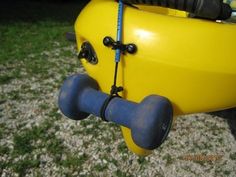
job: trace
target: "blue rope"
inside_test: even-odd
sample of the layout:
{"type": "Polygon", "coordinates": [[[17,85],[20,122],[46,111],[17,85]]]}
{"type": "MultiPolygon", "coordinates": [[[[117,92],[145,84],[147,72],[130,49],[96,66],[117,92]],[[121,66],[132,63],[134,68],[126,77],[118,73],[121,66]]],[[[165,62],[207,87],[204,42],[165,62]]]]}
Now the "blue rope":
{"type": "MultiPolygon", "coordinates": [[[[123,21],[123,17],[124,5],[122,1],[123,0],[119,0],[118,11],[118,15],[117,30],[117,36],[116,41],[120,42],[121,44],[122,42],[122,35],[123,21]]],[[[116,49],[115,61],[118,62],[120,62],[121,55],[121,51],[120,49],[116,49]]]]}

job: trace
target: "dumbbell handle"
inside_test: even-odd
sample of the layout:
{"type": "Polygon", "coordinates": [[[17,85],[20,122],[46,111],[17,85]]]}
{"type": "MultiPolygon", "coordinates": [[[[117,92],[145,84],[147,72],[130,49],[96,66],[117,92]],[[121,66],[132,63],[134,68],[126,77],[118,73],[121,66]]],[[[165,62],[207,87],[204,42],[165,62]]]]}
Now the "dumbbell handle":
{"type": "MultiPolygon", "coordinates": [[[[126,127],[130,127],[130,122],[133,121],[129,118],[128,120],[127,118],[130,117],[130,111],[135,109],[136,108],[138,104],[133,102],[122,99],[118,97],[114,97],[109,103],[105,111],[105,117],[107,121],[113,122],[126,127]]],[[[103,105],[106,99],[108,99],[109,95],[91,88],[86,88],[79,96],[77,105],[79,110],[84,112],[88,112],[94,115],[99,116],[100,116],[100,112],[103,105]],[[93,99],[96,98],[96,101],[93,99]]]]}

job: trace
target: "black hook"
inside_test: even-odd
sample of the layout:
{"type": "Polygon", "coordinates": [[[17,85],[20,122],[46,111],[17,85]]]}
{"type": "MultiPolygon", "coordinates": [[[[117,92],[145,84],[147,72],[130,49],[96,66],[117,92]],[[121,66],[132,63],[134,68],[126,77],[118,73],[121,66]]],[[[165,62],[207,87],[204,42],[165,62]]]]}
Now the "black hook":
{"type": "Polygon", "coordinates": [[[123,53],[124,55],[127,52],[131,54],[132,54],[136,53],[137,49],[137,46],[136,45],[132,43],[128,44],[123,44],[119,41],[115,41],[115,40],[108,36],[106,36],[103,40],[103,44],[108,47],[112,47],[113,50],[120,49],[123,53]]]}

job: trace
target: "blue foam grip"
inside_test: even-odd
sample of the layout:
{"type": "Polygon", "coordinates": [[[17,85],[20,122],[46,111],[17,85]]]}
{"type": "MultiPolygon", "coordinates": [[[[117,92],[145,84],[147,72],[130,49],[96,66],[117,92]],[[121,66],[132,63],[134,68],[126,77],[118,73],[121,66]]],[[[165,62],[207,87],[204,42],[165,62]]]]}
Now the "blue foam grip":
{"type": "MultiPolygon", "coordinates": [[[[131,134],[134,141],[137,145],[143,148],[152,150],[156,148],[161,145],[166,138],[169,132],[172,123],[173,115],[173,111],[172,106],[170,102],[167,98],[161,96],[155,95],[151,95],[144,98],[139,104],[134,102],[130,101],[117,97],[112,99],[108,105],[105,112],[105,116],[107,120],[129,128],[131,129],[131,134]]],[[[79,120],[86,118],[90,114],[100,116],[100,111],[105,101],[109,96],[109,95],[102,92],[98,91],[99,87],[96,81],[87,75],[83,74],[77,74],[72,76],[71,76],[66,80],[61,88],[59,96],[59,105],[60,109],[64,115],[72,119],[79,120]]]]}

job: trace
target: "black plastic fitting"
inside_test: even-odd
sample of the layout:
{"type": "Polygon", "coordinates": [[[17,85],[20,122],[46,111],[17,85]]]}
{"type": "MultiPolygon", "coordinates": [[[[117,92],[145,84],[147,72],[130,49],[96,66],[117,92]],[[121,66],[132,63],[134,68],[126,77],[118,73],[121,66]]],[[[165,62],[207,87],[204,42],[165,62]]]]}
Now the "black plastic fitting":
{"type": "Polygon", "coordinates": [[[81,45],[81,49],[78,55],[78,59],[86,59],[89,63],[93,64],[97,64],[98,63],[98,59],[96,53],[91,44],[87,41],[85,42],[81,45]]]}
{"type": "Polygon", "coordinates": [[[131,43],[129,44],[123,44],[119,41],[116,41],[111,38],[112,37],[106,36],[103,40],[103,44],[108,47],[112,47],[113,50],[120,49],[123,53],[124,55],[127,52],[131,54],[132,54],[136,53],[137,49],[137,46],[136,45],[131,43]]]}

